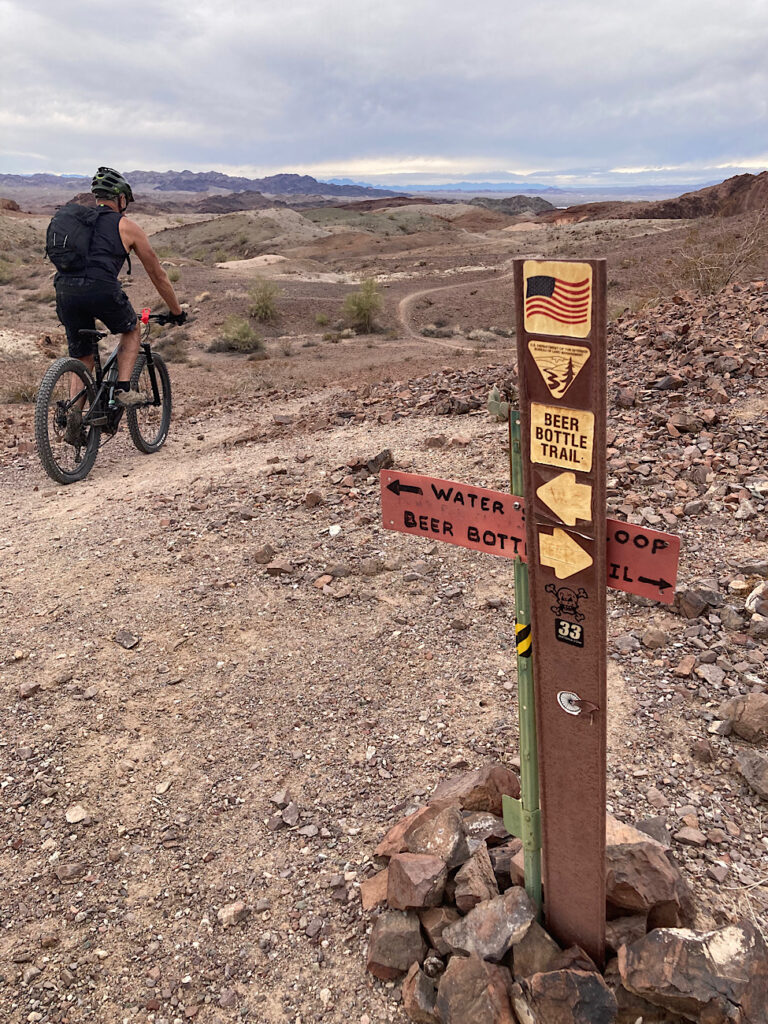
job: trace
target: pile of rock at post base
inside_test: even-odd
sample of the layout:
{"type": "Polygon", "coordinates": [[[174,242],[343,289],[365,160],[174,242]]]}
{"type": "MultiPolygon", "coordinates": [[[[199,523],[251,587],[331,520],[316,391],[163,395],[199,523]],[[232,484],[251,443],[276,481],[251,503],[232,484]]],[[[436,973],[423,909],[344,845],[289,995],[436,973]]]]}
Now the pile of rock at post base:
{"type": "Polygon", "coordinates": [[[517,776],[497,762],[439,784],[430,803],[395,824],[374,851],[387,866],[362,884],[363,907],[374,914],[367,956],[368,970],[380,979],[400,981],[405,1012],[417,1024],[679,1024],[684,1021],[713,1024],[768,1024],[768,948],[759,931],[746,919],[707,933],[689,929],[694,911],[685,881],[660,841],[608,815],[606,866],[607,900],[607,965],[603,973],[578,946],[563,950],[536,920],[535,909],[524,889],[522,843],[505,832],[502,817],[502,795],[520,796],[517,776]]]}

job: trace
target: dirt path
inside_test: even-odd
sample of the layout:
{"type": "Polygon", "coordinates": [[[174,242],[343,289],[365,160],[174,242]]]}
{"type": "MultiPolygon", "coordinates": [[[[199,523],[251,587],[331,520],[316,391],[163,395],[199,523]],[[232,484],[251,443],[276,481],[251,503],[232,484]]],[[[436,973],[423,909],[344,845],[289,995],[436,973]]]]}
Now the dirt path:
{"type": "MultiPolygon", "coordinates": [[[[412,310],[416,302],[432,294],[442,292],[449,292],[453,294],[466,288],[477,287],[478,281],[474,279],[468,282],[453,282],[449,284],[413,291],[399,300],[397,307],[397,317],[404,333],[407,337],[440,347],[467,352],[476,350],[473,348],[434,338],[429,338],[414,329],[412,322],[412,310]]],[[[506,274],[500,277],[494,278],[494,283],[500,284],[512,279],[512,274],[506,274]]],[[[487,279],[482,279],[482,283],[487,283],[487,279]]]]}

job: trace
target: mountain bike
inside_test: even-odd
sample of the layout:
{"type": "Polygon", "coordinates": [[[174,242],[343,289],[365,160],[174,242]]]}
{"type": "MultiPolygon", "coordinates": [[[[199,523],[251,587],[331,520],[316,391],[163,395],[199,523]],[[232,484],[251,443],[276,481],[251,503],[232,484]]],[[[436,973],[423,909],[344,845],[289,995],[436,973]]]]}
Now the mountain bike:
{"type": "Polygon", "coordinates": [[[148,308],[141,312],[141,323],[145,325],[140,344],[140,352],[130,379],[131,389],[143,394],[144,402],[125,409],[114,400],[114,387],[118,379],[117,346],[102,367],[98,343],[110,332],[95,330],[79,330],[81,336],[90,338],[93,346],[94,370],[92,375],[81,361],[70,357],[57,359],[45,373],[37,396],[35,408],[35,439],[40,460],[47,474],[58,483],[67,484],[84,479],[93,466],[101,446],[117,434],[122,416],[126,413],[129,434],[136,448],[147,455],[159,451],[167,438],[171,417],[172,398],[169,374],[162,356],[151,350],[149,336],[151,323],[162,325],[172,322],[167,314],[151,314],[148,308]],[[72,413],[80,409],[81,425],[77,420],[73,437],[72,413]],[[72,376],[78,380],[71,386],[72,376]]]}

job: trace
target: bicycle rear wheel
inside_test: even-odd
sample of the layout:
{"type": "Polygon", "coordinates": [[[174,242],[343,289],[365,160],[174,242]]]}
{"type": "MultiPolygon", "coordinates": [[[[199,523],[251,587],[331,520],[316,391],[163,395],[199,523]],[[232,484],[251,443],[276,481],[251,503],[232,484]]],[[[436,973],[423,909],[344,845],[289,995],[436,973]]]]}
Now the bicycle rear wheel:
{"type": "Polygon", "coordinates": [[[159,404],[155,406],[152,384],[145,354],[140,354],[131,377],[131,389],[136,390],[145,397],[146,405],[129,407],[126,412],[128,428],[133,444],[143,453],[150,454],[159,450],[167,438],[170,424],[172,407],[171,386],[167,366],[160,355],[153,352],[152,356],[159,397],[159,404]]]}
{"type": "Polygon", "coordinates": [[[85,424],[77,430],[72,428],[71,413],[78,408],[86,419],[95,397],[95,386],[83,363],[73,358],[61,358],[54,362],[43,377],[35,404],[35,436],[38,453],[45,472],[58,483],[67,484],[81,480],[90,472],[98,453],[101,429],[85,424]],[[70,398],[70,383],[73,376],[77,378],[76,399],[70,398]],[[69,436],[67,429],[69,418],[70,422],[69,436]]]}

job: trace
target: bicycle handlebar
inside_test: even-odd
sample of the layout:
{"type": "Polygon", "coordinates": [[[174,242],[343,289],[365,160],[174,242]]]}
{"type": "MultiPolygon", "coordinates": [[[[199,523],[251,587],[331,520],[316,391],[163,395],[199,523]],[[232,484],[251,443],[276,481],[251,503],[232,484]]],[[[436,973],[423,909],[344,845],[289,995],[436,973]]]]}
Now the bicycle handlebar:
{"type": "Polygon", "coordinates": [[[166,325],[170,324],[177,325],[178,322],[173,314],[169,313],[151,313],[148,307],[141,310],[140,318],[140,322],[145,325],[151,322],[160,325],[166,325]]]}

